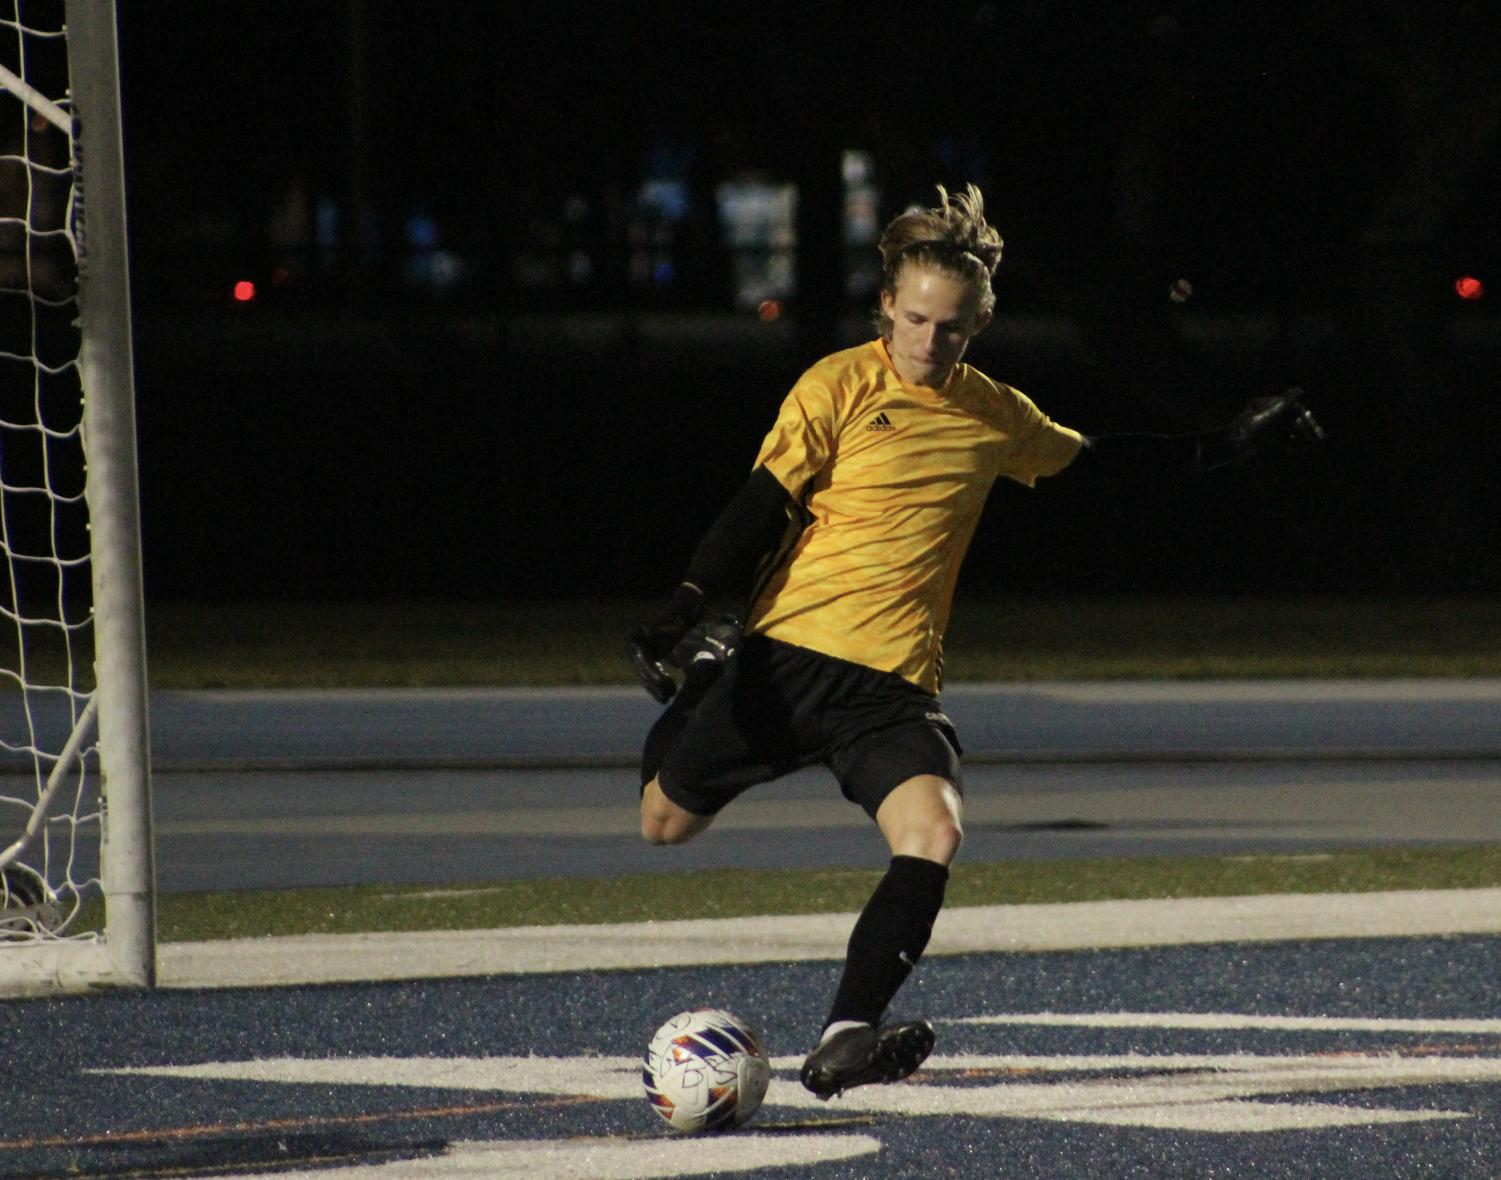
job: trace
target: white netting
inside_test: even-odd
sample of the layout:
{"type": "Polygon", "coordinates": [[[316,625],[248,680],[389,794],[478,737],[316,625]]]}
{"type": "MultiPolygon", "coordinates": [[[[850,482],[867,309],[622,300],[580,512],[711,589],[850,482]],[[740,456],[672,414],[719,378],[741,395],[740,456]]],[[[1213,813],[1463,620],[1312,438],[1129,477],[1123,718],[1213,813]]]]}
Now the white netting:
{"type": "Polygon", "coordinates": [[[88,514],[84,498],[83,399],[78,362],[77,254],[73,220],[76,189],[62,0],[0,0],[0,436],[0,724],[0,943],[89,936],[85,899],[97,895],[101,817],[93,726],[93,636],[88,514]]]}

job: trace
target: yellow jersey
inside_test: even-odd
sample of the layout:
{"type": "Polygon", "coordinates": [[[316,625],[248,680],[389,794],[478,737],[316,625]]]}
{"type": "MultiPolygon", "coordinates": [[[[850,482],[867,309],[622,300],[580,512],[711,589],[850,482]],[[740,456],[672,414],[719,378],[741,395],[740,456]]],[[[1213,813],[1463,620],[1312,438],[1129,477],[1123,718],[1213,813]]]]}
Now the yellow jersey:
{"type": "Polygon", "coordinates": [[[941,389],[910,385],[900,379],[882,339],[828,356],[808,370],[790,391],[757,458],[804,509],[804,527],[759,579],[746,630],[902,677],[936,694],[941,684],[942,644],[958,574],[990,488],[999,475],[1029,485],[1068,466],[1083,445],[1080,433],[1052,422],[1022,393],[961,362],[941,389]]]}

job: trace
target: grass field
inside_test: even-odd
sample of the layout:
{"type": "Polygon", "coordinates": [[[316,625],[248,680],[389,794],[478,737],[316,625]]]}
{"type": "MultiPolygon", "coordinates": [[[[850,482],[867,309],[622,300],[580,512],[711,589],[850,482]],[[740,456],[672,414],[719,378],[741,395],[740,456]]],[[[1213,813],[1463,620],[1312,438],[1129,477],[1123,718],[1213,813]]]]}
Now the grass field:
{"type": "MultiPolygon", "coordinates": [[[[960,599],[945,648],[948,680],[991,680],[1501,676],[1501,601],[1482,599],[1215,599],[1157,597],[1121,599],[960,599]]],[[[152,686],[160,688],[412,687],[626,683],[630,675],[622,653],[625,635],[657,605],[626,600],[557,603],[414,603],[191,605],[155,605],[147,622],[152,686]]]]}

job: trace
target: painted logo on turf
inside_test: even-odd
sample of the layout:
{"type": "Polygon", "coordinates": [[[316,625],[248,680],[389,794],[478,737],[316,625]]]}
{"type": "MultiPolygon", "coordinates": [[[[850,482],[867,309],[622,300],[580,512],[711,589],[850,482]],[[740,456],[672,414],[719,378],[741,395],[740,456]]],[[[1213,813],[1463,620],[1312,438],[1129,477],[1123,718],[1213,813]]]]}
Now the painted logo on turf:
{"type": "MultiPolygon", "coordinates": [[[[1046,1013],[985,1015],[938,1023],[969,1029],[968,1039],[983,1038],[986,1027],[1015,1026],[1301,1034],[1382,1033],[1380,1048],[1276,1054],[1141,1053],[1046,1055],[987,1054],[934,1056],[906,1083],[855,1088],[832,1103],[841,1115],[874,1114],[911,1117],[1015,1118],[1220,1135],[1355,1128],[1473,1117],[1463,1110],[1322,1100],[1320,1096],[1402,1090],[1409,1101],[1425,1087],[1501,1084],[1501,1057],[1487,1054],[1501,1034],[1501,1019],[1426,1020],[1329,1018],[1196,1013],[1046,1013]]],[[[99,1073],[269,1084],[407,1087],[640,1103],[639,1058],[583,1057],[372,1057],[231,1061],[94,1071],[99,1073]]],[[[754,1128],[721,1141],[737,1145],[706,1163],[715,1141],[616,1140],[591,1143],[590,1150],[610,1152],[614,1175],[670,1176],[751,1170],[772,1163],[761,1149],[775,1147],[777,1165],[811,1165],[876,1153],[881,1142],[871,1134],[794,1130],[763,1135],[754,1128]]],[[[542,1153],[570,1150],[568,1141],[450,1143],[439,1156],[401,1161],[401,1177],[439,1178],[464,1175],[522,1176],[542,1153]]],[[[795,1081],[801,1058],[778,1058],[760,1124],[774,1126],[778,1112],[830,1111],[795,1081]]]]}

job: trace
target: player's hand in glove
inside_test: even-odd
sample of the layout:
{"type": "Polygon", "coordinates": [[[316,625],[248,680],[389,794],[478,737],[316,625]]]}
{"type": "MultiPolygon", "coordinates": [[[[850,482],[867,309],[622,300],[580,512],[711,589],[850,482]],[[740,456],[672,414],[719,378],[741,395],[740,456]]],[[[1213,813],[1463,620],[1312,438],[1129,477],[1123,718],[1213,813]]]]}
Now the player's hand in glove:
{"type": "Polygon", "coordinates": [[[1301,403],[1303,392],[1300,387],[1291,387],[1280,395],[1253,400],[1233,421],[1228,430],[1228,441],[1234,457],[1248,457],[1268,448],[1298,448],[1310,446],[1324,440],[1324,431],[1308,408],[1301,403]]]}
{"type": "Polygon", "coordinates": [[[696,586],[685,582],[676,589],[663,612],[650,622],[637,626],[631,633],[628,650],[636,674],[651,695],[664,704],[675,694],[677,686],[669,670],[673,651],[698,621],[703,611],[704,595],[696,586]]]}
{"type": "Polygon", "coordinates": [[[703,693],[721,674],[727,661],[737,651],[743,636],[742,622],[732,614],[722,614],[706,620],[695,626],[674,649],[669,659],[684,671],[683,693],[690,698],[703,693]]]}
{"type": "Polygon", "coordinates": [[[1083,454],[1088,456],[1088,464],[1115,478],[1131,478],[1143,473],[1198,476],[1275,451],[1305,450],[1323,439],[1325,433],[1309,409],[1302,404],[1302,388],[1293,387],[1276,396],[1252,400],[1228,426],[1193,434],[1111,433],[1086,437],[1083,454]]]}

